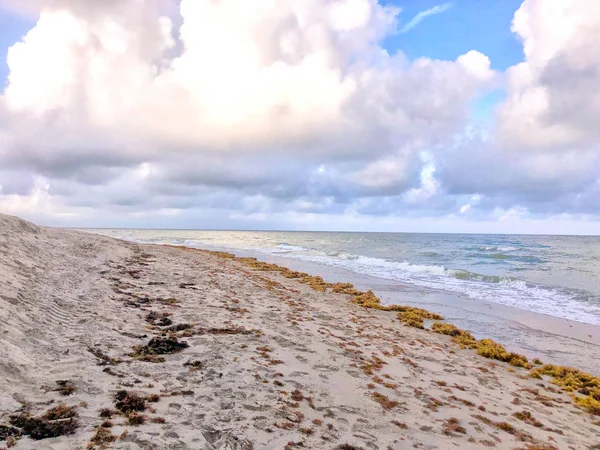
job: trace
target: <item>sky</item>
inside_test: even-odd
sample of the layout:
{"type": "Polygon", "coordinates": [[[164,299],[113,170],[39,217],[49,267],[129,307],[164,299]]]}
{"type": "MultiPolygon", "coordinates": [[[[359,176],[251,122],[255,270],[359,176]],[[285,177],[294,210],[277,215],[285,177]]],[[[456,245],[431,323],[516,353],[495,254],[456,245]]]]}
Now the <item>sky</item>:
{"type": "Polygon", "coordinates": [[[593,45],[600,37],[600,3],[596,0],[302,0],[103,0],[0,0],[0,211],[51,226],[501,233],[600,234],[600,51],[593,45]]]}

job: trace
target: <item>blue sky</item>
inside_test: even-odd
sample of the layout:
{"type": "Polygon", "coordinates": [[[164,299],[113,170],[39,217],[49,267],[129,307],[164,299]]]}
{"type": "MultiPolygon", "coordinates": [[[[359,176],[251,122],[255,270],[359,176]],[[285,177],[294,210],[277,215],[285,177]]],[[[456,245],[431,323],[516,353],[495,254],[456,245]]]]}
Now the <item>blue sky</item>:
{"type": "Polygon", "coordinates": [[[457,0],[447,3],[436,0],[421,0],[401,1],[395,0],[387,3],[402,8],[400,18],[403,23],[409,21],[420,12],[429,10],[441,5],[450,5],[442,12],[425,17],[417,26],[405,33],[401,33],[389,38],[386,43],[387,48],[392,52],[398,48],[411,58],[423,56],[437,59],[452,60],[470,50],[477,50],[489,57],[493,69],[503,71],[523,59],[522,46],[511,31],[511,21],[522,0],[457,0]]]}
{"type": "Polygon", "coordinates": [[[32,20],[13,13],[0,7],[0,81],[1,79],[0,86],[5,86],[8,69],[6,62],[6,58],[8,49],[31,29],[36,24],[32,20]]]}

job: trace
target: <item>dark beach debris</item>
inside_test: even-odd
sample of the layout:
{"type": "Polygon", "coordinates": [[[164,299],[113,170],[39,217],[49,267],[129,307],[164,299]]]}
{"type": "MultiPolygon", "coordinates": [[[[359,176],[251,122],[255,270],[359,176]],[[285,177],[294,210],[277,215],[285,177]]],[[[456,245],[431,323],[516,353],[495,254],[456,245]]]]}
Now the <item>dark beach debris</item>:
{"type": "Polygon", "coordinates": [[[544,427],[543,423],[539,422],[536,418],[534,418],[532,414],[528,411],[522,410],[524,411],[516,412],[512,415],[522,421],[533,426],[538,428],[542,428],[544,427]]]}
{"type": "Polygon", "coordinates": [[[118,414],[118,412],[109,408],[104,408],[102,409],[101,409],[99,414],[101,418],[105,418],[109,419],[118,414]]]}
{"type": "Polygon", "coordinates": [[[115,377],[122,378],[123,378],[126,376],[122,373],[118,372],[114,370],[109,367],[105,367],[107,368],[103,369],[103,372],[115,377]]]}
{"type": "Polygon", "coordinates": [[[239,334],[244,335],[257,334],[261,334],[261,332],[257,330],[249,330],[243,327],[239,327],[233,326],[235,327],[221,328],[197,328],[196,334],[201,335],[207,334],[218,335],[234,335],[239,334]]]}
{"type": "Polygon", "coordinates": [[[193,325],[185,323],[180,323],[182,324],[177,324],[169,327],[164,331],[171,332],[177,332],[187,330],[193,328],[193,325]]]}
{"type": "Polygon", "coordinates": [[[107,427],[99,427],[96,431],[95,435],[91,438],[89,448],[107,448],[108,445],[116,441],[117,436],[113,435],[107,427]]]}
{"type": "Polygon", "coordinates": [[[180,390],[178,391],[174,391],[167,394],[167,395],[172,396],[191,396],[195,395],[194,391],[190,390],[180,390]]]}
{"type": "Polygon", "coordinates": [[[0,425],[0,441],[7,440],[10,438],[15,438],[17,439],[21,437],[21,432],[19,429],[9,425],[1,424],[0,425]]]}
{"type": "Polygon", "coordinates": [[[163,317],[165,318],[161,318],[155,325],[159,326],[160,327],[165,327],[171,325],[173,323],[171,319],[167,317],[163,317]]]}
{"type": "Polygon", "coordinates": [[[171,334],[166,337],[155,337],[147,344],[143,346],[134,346],[133,351],[129,356],[138,360],[141,361],[156,363],[161,363],[165,361],[165,358],[158,355],[177,353],[190,346],[187,342],[181,341],[174,335],[171,334]]]}
{"type": "Polygon", "coordinates": [[[132,357],[139,361],[154,363],[161,363],[165,362],[165,358],[157,355],[151,354],[146,354],[148,355],[143,354],[141,355],[137,354],[133,353],[135,354],[131,354],[132,357]]]}
{"type": "Polygon", "coordinates": [[[124,303],[128,306],[131,307],[139,308],[152,302],[152,299],[151,299],[147,297],[142,297],[132,294],[126,294],[128,295],[134,299],[135,300],[128,300],[124,303]]]}
{"type": "Polygon", "coordinates": [[[139,275],[143,272],[140,270],[130,270],[125,272],[125,273],[129,274],[132,278],[137,279],[141,278],[141,275],[139,275]]]}
{"type": "Polygon", "coordinates": [[[65,396],[68,396],[74,393],[76,389],[75,385],[72,381],[68,380],[59,380],[55,382],[57,386],[57,388],[53,390],[58,391],[61,395],[65,396]]]}
{"type": "Polygon", "coordinates": [[[450,418],[443,422],[442,429],[442,433],[449,436],[457,436],[456,432],[457,433],[462,434],[466,434],[467,432],[465,428],[461,426],[459,419],[455,418],[450,418]]]}
{"type": "Polygon", "coordinates": [[[156,302],[165,305],[172,306],[177,305],[180,303],[181,303],[178,299],[172,298],[159,298],[155,299],[156,302]]]}
{"type": "Polygon", "coordinates": [[[59,405],[47,411],[43,416],[33,417],[27,412],[11,415],[9,420],[11,425],[20,429],[21,435],[27,435],[35,440],[58,437],[64,435],[73,434],[78,426],[77,414],[74,407],[59,405]]]}
{"type": "Polygon", "coordinates": [[[192,371],[197,371],[202,369],[203,368],[203,364],[201,361],[197,360],[189,360],[183,365],[186,367],[190,367],[188,368],[192,371]]]}
{"type": "Polygon", "coordinates": [[[147,416],[134,412],[132,413],[127,414],[127,418],[129,425],[137,426],[138,425],[142,425],[146,422],[147,416]]]}
{"type": "Polygon", "coordinates": [[[145,320],[149,323],[156,326],[163,327],[172,325],[173,321],[169,318],[170,314],[165,312],[150,311],[147,315],[145,320]]]}
{"type": "Polygon", "coordinates": [[[134,347],[134,352],[131,356],[159,355],[177,353],[190,346],[186,341],[179,341],[177,337],[157,337],[152,339],[149,343],[143,346],[138,346],[134,347]]]}
{"type": "Polygon", "coordinates": [[[140,412],[146,410],[146,405],[147,399],[135,393],[124,390],[120,390],[114,395],[116,409],[122,413],[127,414],[133,412],[140,412]]]}
{"type": "Polygon", "coordinates": [[[93,355],[101,361],[97,364],[101,366],[108,365],[117,365],[122,362],[121,360],[117,358],[113,358],[109,356],[104,353],[99,349],[91,347],[88,347],[88,351],[93,355]]]}
{"type": "Polygon", "coordinates": [[[136,333],[131,333],[123,331],[118,330],[113,328],[113,331],[117,332],[122,335],[128,337],[136,339],[143,339],[148,337],[146,334],[142,335],[134,334],[136,333]]]}

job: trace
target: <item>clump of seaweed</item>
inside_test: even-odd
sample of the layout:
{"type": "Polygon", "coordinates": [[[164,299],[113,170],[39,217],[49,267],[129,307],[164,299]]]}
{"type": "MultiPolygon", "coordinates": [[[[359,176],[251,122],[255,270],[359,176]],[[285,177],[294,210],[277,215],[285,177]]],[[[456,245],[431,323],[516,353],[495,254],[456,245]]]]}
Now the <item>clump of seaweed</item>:
{"type": "Polygon", "coordinates": [[[170,326],[164,331],[168,332],[177,332],[192,329],[193,325],[186,323],[180,323],[182,324],[178,324],[170,326]]]}
{"type": "Polygon", "coordinates": [[[454,337],[460,335],[462,330],[458,329],[455,325],[450,324],[437,321],[431,325],[431,330],[437,333],[447,335],[454,337]]]}
{"type": "Polygon", "coordinates": [[[451,324],[450,324],[437,321],[431,325],[431,330],[436,333],[450,336],[453,338],[452,341],[460,345],[463,349],[465,348],[476,349],[478,341],[472,336],[470,332],[462,330],[451,324]]]}
{"type": "Polygon", "coordinates": [[[361,294],[361,292],[356,289],[351,283],[335,283],[330,286],[332,287],[331,288],[332,292],[337,293],[350,295],[357,296],[361,294]]]}
{"type": "Polygon", "coordinates": [[[478,341],[469,331],[462,330],[451,324],[436,322],[431,325],[431,330],[439,334],[447,335],[452,337],[452,341],[458,344],[463,348],[476,349],[477,353],[482,356],[491,359],[495,359],[500,361],[507,362],[512,365],[518,367],[530,368],[531,365],[525,356],[515,353],[509,352],[500,344],[490,339],[483,339],[478,341]]]}
{"type": "Polygon", "coordinates": [[[558,386],[564,391],[573,393],[573,398],[576,404],[588,410],[591,414],[600,415],[600,378],[585,372],[570,367],[558,366],[548,364],[534,369],[529,373],[531,377],[540,379],[545,375],[552,378],[552,383],[558,386]]]}
{"type": "Polygon", "coordinates": [[[133,426],[142,425],[146,422],[147,417],[145,415],[134,412],[130,413],[128,413],[127,416],[128,424],[133,426]]]}
{"type": "Polygon", "coordinates": [[[534,426],[535,427],[540,428],[544,427],[543,423],[539,422],[538,420],[534,418],[530,412],[525,410],[523,411],[517,412],[513,414],[514,417],[526,423],[534,426]]]}
{"type": "Polygon", "coordinates": [[[473,417],[488,425],[489,425],[513,435],[519,440],[525,442],[532,442],[533,440],[532,436],[524,432],[517,429],[512,425],[505,421],[501,422],[495,422],[484,416],[480,415],[473,415],[473,417]]]}
{"type": "Polygon", "coordinates": [[[155,311],[150,311],[145,318],[146,322],[156,326],[163,327],[172,325],[173,321],[169,318],[170,314],[165,312],[160,313],[155,311]]]}
{"type": "Polygon", "coordinates": [[[400,305],[382,306],[380,299],[370,290],[366,292],[355,291],[353,300],[351,301],[363,307],[373,309],[385,311],[393,311],[398,312],[398,319],[407,326],[424,329],[424,320],[443,320],[443,317],[439,315],[420,308],[400,305]]]}
{"type": "Polygon", "coordinates": [[[189,360],[183,364],[186,367],[190,367],[188,368],[192,371],[197,371],[202,369],[203,368],[203,364],[201,361],[197,360],[189,360]]]}
{"type": "Polygon", "coordinates": [[[384,410],[390,410],[398,406],[399,402],[390,399],[386,396],[377,392],[373,392],[372,394],[372,398],[383,407],[384,410]]]}
{"type": "Polygon", "coordinates": [[[10,438],[17,439],[21,438],[21,431],[17,428],[8,425],[2,424],[0,424],[0,441],[7,440],[10,438]]]}
{"type": "Polygon", "coordinates": [[[9,418],[10,425],[19,428],[22,435],[27,435],[35,440],[58,437],[64,435],[73,434],[78,425],[77,414],[74,407],[71,406],[59,405],[47,411],[44,415],[37,417],[31,416],[28,412],[12,415],[9,418]]]}
{"type": "Polygon", "coordinates": [[[450,418],[445,421],[442,426],[442,430],[443,434],[450,436],[455,436],[455,433],[466,434],[466,430],[460,423],[459,419],[455,418],[450,418]]]}
{"type": "Polygon", "coordinates": [[[116,441],[117,436],[113,435],[107,427],[102,426],[97,428],[96,432],[92,438],[91,438],[90,442],[87,447],[89,450],[93,449],[97,447],[102,449],[103,448],[107,448],[108,445],[116,441]]]}
{"type": "Polygon", "coordinates": [[[74,393],[76,389],[75,383],[69,380],[58,380],[55,382],[56,386],[57,387],[50,389],[51,388],[47,388],[51,390],[57,392],[61,395],[66,396],[68,396],[74,393]]]}
{"type": "Polygon", "coordinates": [[[300,390],[296,389],[291,393],[291,397],[293,400],[298,402],[303,400],[304,399],[304,395],[303,394],[300,390]]]}
{"type": "Polygon", "coordinates": [[[434,320],[443,320],[443,317],[439,315],[420,308],[411,307],[407,306],[399,306],[395,305],[390,308],[401,308],[397,316],[400,321],[406,325],[412,327],[421,329],[425,329],[424,321],[425,319],[434,320]]]}
{"type": "Polygon", "coordinates": [[[143,346],[134,346],[134,351],[131,356],[138,359],[147,360],[151,360],[155,358],[144,358],[159,355],[170,354],[179,352],[190,346],[186,341],[179,341],[177,337],[172,336],[167,338],[159,337],[153,338],[149,343],[143,346]]]}
{"type": "Polygon", "coordinates": [[[245,335],[256,334],[260,334],[260,331],[254,330],[249,330],[243,327],[231,326],[233,327],[221,328],[198,328],[195,334],[202,335],[206,334],[217,335],[234,335],[238,334],[245,335]]]}
{"type": "Polygon", "coordinates": [[[377,309],[384,309],[380,302],[380,300],[370,289],[369,291],[356,294],[352,300],[352,302],[366,308],[377,309]]]}
{"type": "Polygon", "coordinates": [[[99,414],[101,418],[105,418],[109,419],[118,414],[118,412],[114,410],[108,408],[105,408],[101,409],[99,414]]]}
{"type": "Polygon", "coordinates": [[[94,356],[100,360],[101,361],[97,364],[101,366],[110,365],[117,365],[121,363],[122,361],[121,360],[117,358],[113,358],[107,355],[100,350],[96,348],[90,347],[88,347],[88,351],[94,356]]]}
{"type": "Polygon", "coordinates": [[[392,420],[391,423],[399,427],[400,428],[405,430],[409,428],[408,427],[405,423],[397,421],[398,420],[392,420]]]}
{"type": "Polygon", "coordinates": [[[127,414],[134,412],[138,412],[145,411],[147,406],[146,403],[147,399],[135,393],[124,390],[120,390],[114,395],[116,409],[122,413],[127,414]]]}
{"type": "Polygon", "coordinates": [[[510,352],[507,352],[505,348],[500,344],[490,339],[483,339],[477,343],[477,352],[478,354],[487,358],[494,359],[505,362],[507,362],[512,365],[518,367],[530,368],[531,365],[525,356],[510,352]]]}

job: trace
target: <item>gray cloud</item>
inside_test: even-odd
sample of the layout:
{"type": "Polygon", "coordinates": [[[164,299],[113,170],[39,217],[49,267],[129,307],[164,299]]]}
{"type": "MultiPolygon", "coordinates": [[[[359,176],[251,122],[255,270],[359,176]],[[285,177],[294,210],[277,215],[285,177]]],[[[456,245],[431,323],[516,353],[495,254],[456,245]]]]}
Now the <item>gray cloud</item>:
{"type": "MultiPolygon", "coordinates": [[[[279,225],[313,214],[337,218],[371,216],[399,218],[456,217],[476,221],[493,219],[513,210],[528,217],[599,214],[600,110],[596,86],[600,85],[600,59],[592,46],[600,25],[577,11],[599,5],[588,0],[557,12],[561,20],[577,25],[573,35],[553,34],[558,18],[543,15],[545,0],[526,0],[515,18],[514,31],[523,39],[526,60],[505,73],[507,95],[485,140],[467,133],[473,101],[502,78],[491,70],[486,56],[471,51],[454,61],[409,60],[401,53],[389,56],[380,46],[381,39],[395,29],[397,11],[379,6],[375,0],[359,0],[350,11],[346,2],[311,2],[310,14],[300,20],[293,1],[281,1],[268,17],[227,17],[216,3],[199,12],[195,2],[149,1],[144,9],[134,0],[99,2],[56,0],[27,4],[29,13],[38,13],[42,4],[48,8],[28,37],[9,51],[10,80],[0,102],[0,210],[20,214],[40,214],[51,222],[60,215],[78,223],[130,217],[132,226],[159,216],[161,223],[191,221],[200,226],[235,217],[235,224],[250,223],[248,217],[276,218],[279,225]],[[56,67],[44,66],[45,56],[56,62],[56,67]],[[209,19],[222,27],[211,30],[209,19]],[[202,213],[215,219],[202,220],[202,213]]],[[[241,0],[224,0],[223,4],[243,7],[241,0]]],[[[20,4],[4,1],[4,7],[21,8],[20,4]]]]}

